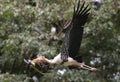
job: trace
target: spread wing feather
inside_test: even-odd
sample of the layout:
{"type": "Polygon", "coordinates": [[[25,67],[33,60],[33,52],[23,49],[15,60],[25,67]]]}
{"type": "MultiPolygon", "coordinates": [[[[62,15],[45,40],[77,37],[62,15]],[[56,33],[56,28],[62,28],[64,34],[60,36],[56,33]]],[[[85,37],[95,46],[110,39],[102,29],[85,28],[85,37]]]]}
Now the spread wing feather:
{"type": "Polygon", "coordinates": [[[79,58],[77,58],[78,56],[77,54],[79,50],[81,44],[83,32],[83,28],[85,27],[83,27],[87,20],[89,13],[90,7],[89,9],[87,4],[87,6],[85,6],[85,2],[83,3],[81,7],[80,6],[80,0],[79,0],[77,4],[77,8],[76,6],[74,6],[74,10],[73,15],[71,22],[66,29],[65,36],[64,40],[63,41],[61,52],[61,59],[62,57],[63,61],[67,61],[68,56],[72,57],[73,58],[78,61],[79,61],[79,58]]]}

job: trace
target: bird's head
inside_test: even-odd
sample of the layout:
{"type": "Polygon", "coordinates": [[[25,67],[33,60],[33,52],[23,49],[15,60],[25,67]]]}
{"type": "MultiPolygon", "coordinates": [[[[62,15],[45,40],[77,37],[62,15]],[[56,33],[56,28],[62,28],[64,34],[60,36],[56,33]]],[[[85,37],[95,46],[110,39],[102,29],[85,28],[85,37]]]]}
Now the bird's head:
{"type": "Polygon", "coordinates": [[[34,65],[37,63],[47,63],[46,58],[44,56],[40,56],[40,57],[34,59],[29,62],[34,65]]]}

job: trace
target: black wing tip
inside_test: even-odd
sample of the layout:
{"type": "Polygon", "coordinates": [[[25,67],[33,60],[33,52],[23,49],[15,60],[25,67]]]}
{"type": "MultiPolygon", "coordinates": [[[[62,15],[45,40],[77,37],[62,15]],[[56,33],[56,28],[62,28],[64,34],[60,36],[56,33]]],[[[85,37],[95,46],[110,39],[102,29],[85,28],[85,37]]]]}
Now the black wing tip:
{"type": "Polygon", "coordinates": [[[76,7],[74,4],[74,11],[73,15],[76,15],[74,16],[79,15],[84,15],[88,14],[88,13],[91,9],[89,6],[89,4],[85,5],[86,2],[84,0],[81,6],[80,5],[80,0],[78,0],[77,5],[76,7]]]}

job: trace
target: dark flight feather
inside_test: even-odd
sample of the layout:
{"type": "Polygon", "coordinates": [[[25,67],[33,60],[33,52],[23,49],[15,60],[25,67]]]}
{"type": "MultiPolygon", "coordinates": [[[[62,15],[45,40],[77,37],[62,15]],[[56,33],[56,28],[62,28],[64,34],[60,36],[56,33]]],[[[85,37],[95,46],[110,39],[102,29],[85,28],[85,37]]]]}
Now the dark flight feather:
{"type": "Polygon", "coordinates": [[[76,6],[74,6],[74,10],[73,15],[71,22],[66,29],[65,36],[64,40],[63,41],[61,52],[61,59],[62,57],[63,61],[67,61],[68,56],[72,57],[73,58],[78,61],[80,61],[82,60],[79,60],[78,55],[77,55],[81,44],[83,32],[84,27],[83,27],[87,20],[89,13],[90,7],[89,9],[87,4],[87,6],[85,6],[85,2],[83,3],[81,7],[80,6],[80,0],[79,0],[77,4],[77,8],[76,6]]]}

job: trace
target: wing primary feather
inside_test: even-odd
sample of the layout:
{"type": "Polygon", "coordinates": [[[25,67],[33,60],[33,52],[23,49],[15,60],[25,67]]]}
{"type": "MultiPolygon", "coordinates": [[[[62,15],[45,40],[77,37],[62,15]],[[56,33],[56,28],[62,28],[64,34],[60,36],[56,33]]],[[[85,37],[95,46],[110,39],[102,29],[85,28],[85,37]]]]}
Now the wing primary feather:
{"type": "Polygon", "coordinates": [[[85,4],[85,3],[84,1],[80,9],[77,14],[80,14],[78,13],[82,12],[82,10],[85,4]]]}
{"type": "Polygon", "coordinates": [[[78,12],[80,7],[79,8],[80,4],[80,0],[78,0],[78,3],[76,12],[78,12]]]}
{"type": "Polygon", "coordinates": [[[86,15],[84,14],[89,15],[88,10],[89,12],[91,8],[88,9],[84,12],[80,14],[84,15],[86,15]]]}
{"type": "Polygon", "coordinates": [[[73,15],[75,12],[75,4],[74,6],[74,10],[73,15]]]}
{"type": "Polygon", "coordinates": [[[89,5],[88,5],[84,8],[85,9],[81,11],[81,15],[84,13],[86,13],[90,10],[88,9],[87,9],[89,5]]]}

